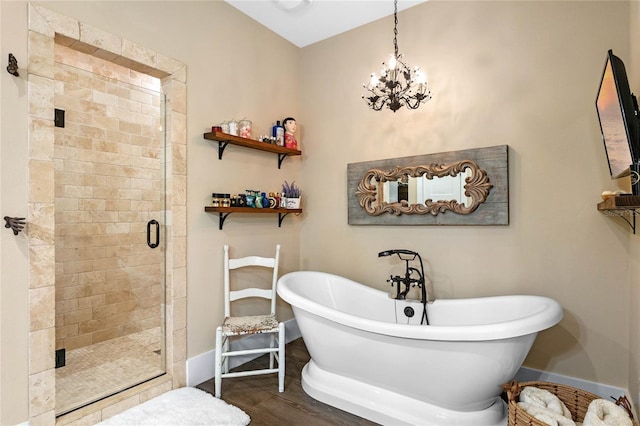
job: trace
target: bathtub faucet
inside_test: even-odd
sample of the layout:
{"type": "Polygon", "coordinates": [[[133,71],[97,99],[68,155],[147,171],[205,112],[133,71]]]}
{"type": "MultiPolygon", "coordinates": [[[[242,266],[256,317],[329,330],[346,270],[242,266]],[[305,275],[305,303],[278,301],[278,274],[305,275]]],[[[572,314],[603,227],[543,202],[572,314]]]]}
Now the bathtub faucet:
{"type": "Polygon", "coordinates": [[[398,276],[390,276],[389,282],[393,285],[397,284],[397,290],[396,299],[406,299],[406,296],[412,286],[417,286],[422,289],[423,297],[423,301],[426,301],[426,296],[424,272],[421,256],[416,252],[404,249],[395,249],[391,250],[388,250],[378,253],[378,257],[384,257],[396,254],[400,259],[405,261],[406,267],[404,277],[398,276]],[[417,258],[419,260],[421,270],[409,266],[409,262],[414,260],[417,258]],[[405,288],[403,291],[400,284],[404,284],[405,288]],[[414,272],[419,278],[413,278],[414,272]]]}
{"type": "Polygon", "coordinates": [[[419,253],[405,249],[393,249],[383,251],[378,253],[378,257],[384,257],[396,254],[400,259],[405,261],[406,267],[404,277],[391,275],[388,281],[392,286],[397,285],[395,299],[404,300],[409,291],[412,286],[418,286],[421,290],[421,302],[424,308],[421,323],[429,325],[426,306],[428,301],[423,263],[419,253]],[[409,265],[409,261],[413,261],[417,258],[420,264],[420,270],[409,265]],[[404,290],[401,289],[401,283],[405,286],[404,290]],[[419,278],[413,278],[414,273],[419,278]]]}
{"type": "Polygon", "coordinates": [[[423,279],[419,276],[420,272],[416,268],[410,267],[407,266],[404,276],[395,275],[397,276],[390,275],[390,276],[387,282],[391,283],[392,287],[396,286],[396,294],[395,298],[399,300],[405,300],[407,295],[411,288],[417,286],[421,286],[423,279]],[[411,277],[414,272],[418,274],[418,278],[411,277]],[[404,283],[404,290],[401,288],[404,283]]]}

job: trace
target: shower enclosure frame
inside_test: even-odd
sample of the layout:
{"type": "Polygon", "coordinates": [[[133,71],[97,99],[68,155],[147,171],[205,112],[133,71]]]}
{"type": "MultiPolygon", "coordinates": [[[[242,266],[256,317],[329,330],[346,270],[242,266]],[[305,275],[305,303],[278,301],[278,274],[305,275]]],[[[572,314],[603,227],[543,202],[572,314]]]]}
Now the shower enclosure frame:
{"type": "Polygon", "coordinates": [[[28,173],[29,177],[27,231],[29,251],[29,424],[62,424],[81,419],[95,423],[133,405],[174,388],[186,386],[186,101],[186,69],[184,64],[135,43],[42,7],[29,4],[28,66],[29,146],[28,173]],[[166,98],[166,224],[163,228],[167,245],[165,263],[166,279],[164,317],[166,330],[165,337],[165,375],[112,396],[56,419],[55,406],[55,296],[54,175],[53,149],[54,141],[54,50],[55,42],[83,52],[159,78],[166,98]]]}

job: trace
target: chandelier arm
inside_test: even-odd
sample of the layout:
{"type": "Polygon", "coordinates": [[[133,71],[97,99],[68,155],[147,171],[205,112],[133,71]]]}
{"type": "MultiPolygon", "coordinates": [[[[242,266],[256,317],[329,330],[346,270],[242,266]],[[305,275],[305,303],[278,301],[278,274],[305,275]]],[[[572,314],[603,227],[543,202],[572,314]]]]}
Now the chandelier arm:
{"type": "Polygon", "coordinates": [[[384,99],[377,99],[376,102],[371,102],[370,101],[369,106],[376,111],[379,111],[385,106],[386,102],[384,99]],[[378,101],[382,100],[379,103],[378,101]]]}
{"type": "Polygon", "coordinates": [[[414,98],[415,100],[416,101],[412,104],[408,98],[406,102],[405,102],[408,108],[409,107],[411,109],[416,109],[419,107],[420,103],[420,101],[419,100],[414,98]]]}

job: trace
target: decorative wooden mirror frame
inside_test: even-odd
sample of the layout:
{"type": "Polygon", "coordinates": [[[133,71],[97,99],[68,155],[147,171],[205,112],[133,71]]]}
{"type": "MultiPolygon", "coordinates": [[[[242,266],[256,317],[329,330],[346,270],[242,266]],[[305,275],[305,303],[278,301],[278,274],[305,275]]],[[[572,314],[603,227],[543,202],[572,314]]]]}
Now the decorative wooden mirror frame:
{"type": "Polygon", "coordinates": [[[430,214],[435,216],[448,210],[458,214],[466,215],[475,211],[481,203],[485,201],[493,185],[489,181],[486,171],[479,168],[475,162],[470,160],[464,160],[449,164],[436,164],[407,167],[396,167],[391,170],[385,171],[377,169],[369,169],[359,184],[356,193],[359,205],[371,216],[376,216],[386,213],[391,213],[398,216],[404,214],[430,214]],[[425,204],[417,203],[410,204],[405,201],[389,203],[378,201],[378,182],[397,181],[405,176],[418,178],[424,176],[428,179],[432,179],[436,177],[456,176],[468,168],[472,171],[471,177],[465,179],[465,193],[472,201],[468,206],[455,200],[440,200],[434,201],[430,199],[425,200],[425,204]]]}
{"type": "Polygon", "coordinates": [[[349,225],[509,225],[508,156],[508,145],[489,147],[354,163],[347,164],[348,220],[349,225]],[[421,204],[405,202],[385,202],[378,199],[380,185],[388,181],[397,181],[405,177],[419,177],[425,175],[428,179],[436,177],[455,176],[469,168],[474,173],[464,180],[464,195],[471,198],[470,203],[453,200],[431,200],[421,204]]]}

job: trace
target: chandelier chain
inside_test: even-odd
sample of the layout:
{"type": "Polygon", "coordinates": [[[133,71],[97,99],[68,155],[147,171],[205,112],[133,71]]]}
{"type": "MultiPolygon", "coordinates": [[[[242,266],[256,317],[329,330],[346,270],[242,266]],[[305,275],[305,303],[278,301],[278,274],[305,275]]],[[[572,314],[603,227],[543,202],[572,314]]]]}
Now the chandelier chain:
{"type": "Polygon", "coordinates": [[[398,23],[397,12],[397,0],[394,0],[394,41],[393,39],[394,45],[394,50],[395,56],[397,59],[399,50],[398,47],[397,36],[398,32],[397,27],[398,23]]]}

